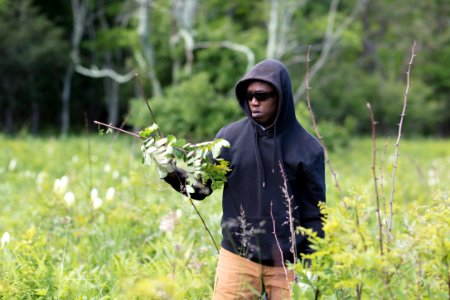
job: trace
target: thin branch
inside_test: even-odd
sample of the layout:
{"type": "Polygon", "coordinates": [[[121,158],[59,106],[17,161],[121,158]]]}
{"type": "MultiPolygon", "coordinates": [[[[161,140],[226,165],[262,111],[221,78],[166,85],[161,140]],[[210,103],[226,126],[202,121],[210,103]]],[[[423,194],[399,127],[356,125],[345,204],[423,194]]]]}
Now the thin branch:
{"type": "MultiPolygon", "coordinates": [[[[152,117],[154,123],[157,124],[157,122],[154,114],[150,106],[148,99],[145,94],[144,90],[142,86],[137,73],[135,74],[135,78],[138,84],[141,94],[141,95],[143,98],[152,117]]],[[[163,136],[159,128],[159,126],[157,130],[159,136],[162,137],[164,137],[163,136]]]]}
{"type": "Polygon", "coordinates": [[[407,102],[410,86],[410,75],[411,67],[415,56],[415,47],[416,43],[415,40],[411,48],[411,56],[409,61],[407,70],[406,75],[406,88],[404,93],[403,102],[403,107],[400,119],[397,138],[395,145],[395,151],[393,167],[392,176],[392,182],[390,200],[390,213],[388,231],[389,232],[388,239],[388,244],[389,244],[392,231],[393,217],[393,202],[395,190],[395,178],[396,172],[399,153],[399,145],[402,134],[403,122],[406,115],[407,102]]]}
{"type": "MultiPolygon", "coordinates": [[[[219,253],[219,249],[215,240],[211,232],[207,226],[205,221],[190,197],[188,194],[188,198],[192,206],[201,220],[202,223],[204,227],[208,233],[218,253],[219,253]]],[[[144,139],[138,135],[138,134],[124,130],[120,128],[107,124],[98,121],[94,121],[94,123],[108,128],[113,129],[132,136],[140,139],[144,139]]],[[[182,182],[177,173],[175,173],[180,183],[182,186],[182,182]]],[[[182,149],[178,148],[176,149],[180,150],[182,149]]]]}
{"type": "MultiPolygon", "coordinates": [[[[218,253],[219,253],[219,249],[215,240],[204,219],[190,197],[189,193],[187,193],[190,202],[198,216],[203,224],[204,227],[208,233],[218,253]]],[[[144,99],[155,124],[157,124],[157,122],[154,114],[152,109],[151,108],[148,100],[146,96],[137,74],[135,74],[135,77],[140,89],[141,94],[144,99]]],[[[179,182],[181,188],[183,188],[183,183],[181,179],[176,170],[175,162],[172,162],[172,165],[175,171],[175,174],[179,182]]],[[[158,127],[157,131],[160,137],[164,137],[163,136],[161,132],[158,127]]],[[[185,184],[184,187],[185,189],[185,184]]]]}
{"type": "MultiPolygon", "coordinates": [[[[383,167],[388,145],[390,140],[389,136],[387,140],[384,145],[383,152],[381,157],[379,170],[380,172],[380,179],[381,199],[384,217],[386,234],[387,239],[389,238],[388,223],[386,205],[385,193],[384,188],[384,184],[383,167]]],[[[389,251],[389,248],[386,250],[389,251]]]]}
{"type": "Polygon", "coordinates": [[[200,213],[196,206],[191,198],[192,197],[188,197],[189,200],[192,206],[201,220],[202,223],[204,227],[208,233],[214,245],[217,252],[218,253],[219,253],[219,249],[215,240],[204,219],[200,213]]]}
{"type": "Polygon", "coordinates": [[[377,154],[376,141],[376,123],[372,109],[370,103],[367,103],[367,107],[368,109],[371,122],[372,142],[372,148],[373,152],[372,161],[372,170],[376,200],[376,209],[379,232],[380,254],[383,255],[383,225],[381,220],[379,192],[378,191],[378,182],[377,184],[378,179],[376,173],[376,158],[377,154]]]}
{"type": "MultiPolygon", "coordinates": [[[[272,206],[273,208],[273,203],[271,200],[270,205],[270,215],[272,220],[273,230],[273,235],[274,235],[277,246],[280,252],[282,266],[285,273],[285,277],[287,282],[289,282],[288,270],[287,269],[285,265],[283,252],[280,245],[276,232],[276,225],[275,220],[273,215],[273,211],[272,206]]],[[[289,284],[288,286],[289,290],[289,294],[291,295],[291,288],[289,284]]]]}
{"type": "MultiPolygon", "coordinates": [[[[311,106],[310,95],[310,87],[309,83],[310,79],[309,67],[310,57],[310,48],[309,46],[307,51],[306,70],[306,74],[305,78],[306,86],[306,97],[307,107],[312,120],[312,125],[315,132],[324,151],[326,161],[332,174],[335,184],[340,196],[341,201],[343,201],[343,193],[338,180],[336,174],[329,158],[329,154],[328,153],[327,148],[323,140],[323,138],[320,134],[317,124],[316,119],[311,106]]],[[[345,202],[343,202],[345,207],[348,208],[345,202]]]]}
{"type": "Polygon", "coordinates": [[[281,187],[288,211],[288,222],[290,233],[291,248],[290,250],[293,255],[293,263],[296,264],[297,260],[296,235],[295,232],[294,219],[293,214],[294,216],[294,208],[292,199],[293,197],[289,194],[287,181],[287,177],[285,171],[284,171],[282,163],[279,161],[280,172],[283,180],[283,186],[281,187]]]}
{"type": "Polygon", "coordinates": [[[111,69],[105,68],[101,69],[97,68],[99,67],[93,66],[90,68],[83,67],[79,62],[75,61],[74,60],[75,68],[76,72],[85,76],[95,78],[102,78],[107,77],[119,83],[125,83],[129,81],[133,78],[134,74],[134,72],[129,72],[123,75],[118,73],[111,69]]]}
{"type": "Polygon", "coordinates": [[[143,138],[139,136],[139,134],[127,131],[117,127],[113,126],[109,124],[104,123],[94,120],[94,123],[111,129],[116,130],[129,135],[133,136],[137,138],[141,139],[143,138]]]}

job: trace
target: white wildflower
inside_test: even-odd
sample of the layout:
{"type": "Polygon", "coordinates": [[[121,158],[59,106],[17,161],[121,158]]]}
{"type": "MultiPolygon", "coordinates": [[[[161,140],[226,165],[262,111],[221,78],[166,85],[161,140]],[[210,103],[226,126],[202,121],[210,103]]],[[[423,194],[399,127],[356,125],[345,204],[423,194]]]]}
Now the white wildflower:
{"type": "Polygon", "coordinates": [[[16,169],[17,165],[17,161],[16,159],[12,159],[9,163],[8,167],[9,171],[14,171],[16,169]]]}
{"type": "Polygon", "coordinates": [[[431,186],[435,186],[439,184],[439,179],[435,171],[436,170],[430,169],[428,172],[428,185],[431,186]]]}
{"type": "Polygon", "coordinates": [[[11,238],[9,233],[7,232],[5,232],[2,236],[1,240],[1,244],[2,248],[8,243],[10,242],[11,238]]]}
{"type": "Polygon", "coordinates": [[[64,176],[59,179],[56,179],[54,185],[53,191],[58,194],[64,194],[67,188],[68,183],[68,179],[69,180],[67,176],[64,176]]]}
{"type": "Polygon", "coordinates": [[[94,199],[98,198],[99,193],[97,189],[95,188],[93,188],[90,193],[91,200],[94,201],[94,199]]]}
{"type": "Polygon", "coordinates": [[[107,173],[111,172],[111,168],[112,169],[110,164],[105,164],[104,167],[104,172],[107,173]]]}
{"type": "Polygon", "coordinates": [[[73,192],[67,192],[64,196],[64,202],[65,202],[67,207],[69,207],[73,206],[73,205],[75,201],[75,196],[73,192]]]}
{"type": "Polygon", "coordinates": [[[61,182],[59,178],[57,178],[54,183],[53,190],[54,192],[58,192],[60,190],[61,182]]]}
{"type": "Polygon", "coordinates": [[[114,172],[113,170],[112,178],[116,180],[117,179],[118,179],[120,175],[119,171],[115,170],[114,172]]]}
{"type": "Polygon", "coordinates": [[[115,191],[114,187],[109,187],[111,188],[108,188],[106,195],[106,199],[107,201],[111,201],[114,197],[115,193],[115,191]]]}
{"type": "Polygon", "coordinates": [[[97,197],[93,199],[92,198],[93,208],[95,210],[96,210],[100,208],[102,206],[103,202],[101,198],[97,197]]]}
{"type": "Polygon", "coordinates": [[[176,210],[178,211],[172,212],[162,217],[159,227],[160,231],[164,232],[169,233],[173,231],[176,224],[181,216],[182,215],[181,210],[176,210]]]}

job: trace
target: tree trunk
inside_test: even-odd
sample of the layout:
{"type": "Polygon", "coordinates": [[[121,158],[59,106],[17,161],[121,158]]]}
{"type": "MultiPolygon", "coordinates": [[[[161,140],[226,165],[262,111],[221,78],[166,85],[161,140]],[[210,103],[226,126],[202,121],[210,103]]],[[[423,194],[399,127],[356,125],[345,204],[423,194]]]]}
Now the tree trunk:
{"type": "Polygon", "coordinates": [[[119,115],[119,93],[120,87],[119,83],[109,78],[106,78],[102,81],[104,82],[105,98],[107,105],[108,109],[108,123],[113,125],[114,126],[118,125],[119,115]]]}
{"type": "Polygon", "coordinates": [[[268,27],[268,39],[266,51],[266,57],[269,58],[275,58],[276,46],[277,41],[278,37],[279,11],[279,0],[272,0],[271,3],[270,15],[268,27]]]}
{"type": "Polygon", "coordinates": [[[81,0],[72,0],[71,2],[73,19],[73,28],[71,40],[71,47],[70,56],[71,60],[64,77],[63,88],[61,99],[62,103],[61,120],[61,133],[63,136],[68,134],[69,129],[70,125],[70,106],[71,92],[72,80],[74,72],[75,65],[79,59],[79,45],[84,32],[85,22],[86,20],[88,0],[86,0],[87,3],[81,0]]]}
{"type": "Polygon", "coordinates": [[[145,71],[147,75],[151,82],[153,94],[155,96],[162,96],[162,90],[161,85],[157,77],[155,69],[155,56],[153,46],[151,42],[150,16],[151,14],[152,0],[135,0],[139,2],[138,15],[139,24],[137,29],[141,42],[143,46],[143,51],[142,55],[144,59],[145,63],[145,71]]]}
{"type": "Polygon", "coordinates": [[[65,74],[63,84],[62,98],[61,121],[61,133],[63,136],[67,135],[69,130],[70,124],[70,104],[71,90],[72,80],[74,72],[74,66],[72,62],[71,62],[65,74]]]}

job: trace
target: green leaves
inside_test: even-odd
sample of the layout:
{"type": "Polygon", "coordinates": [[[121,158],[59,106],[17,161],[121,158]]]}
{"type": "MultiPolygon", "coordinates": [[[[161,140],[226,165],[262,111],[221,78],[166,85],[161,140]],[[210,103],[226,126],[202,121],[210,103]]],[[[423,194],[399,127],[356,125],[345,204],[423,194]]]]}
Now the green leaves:
{"type": "Polygon", "coordinates": [[[144,139],[146,139],[150,137],[156,133],[159,127],[158,126],[156,123],[152,124],[152,125],[145,128],[139,132],[139,136],[144,139]]]}
{"type": "Polygon", "coordinates": [[[144,139],[142,143],[143,163],[151,166],[153,160],[152,155],[164,144],[166,147],[164,154],[168,161],[173,161],[174,164],[181,163],[185,165],[188,176],[186,180],[186,190],[189,194],[194,192],[194,186],[199,182],[203,184],[210,180],[211,181],[213,190],[221,188],[226,181],[226,175],[230,170],[228,162],[219,157],[222,149],[231,147],[229,142],[223,139],[217,139],[213,141],[209,141],[195,144],[188,143],[183,139],[178,140],[175,136],[170,135],[165,138],[158,137],[158,125],[155,123],[139,132],[139,136],[144,139]]]}
{"type": "Polygon", "coordinates": [[[311,261],[311,266],[307,267],[299,263],[293,267],[298,277],[299,288],[294,288],[295,299],[314,299],[317,293],[325,299],[370,299],[374,298],[401,299],[427,298],[428,295],[433,295],[433,299],[447,299],[449,290],[446,285],[448,281],[448,271],[450,264],[450,200],[446,195],[428,200],[426,204],[417,207],[417,203],[402,204],[402,228],[397,229],[391,244],[385,244],[387,251],[381,254],[379,250],[379,243],[376,223],[368,221],[367,215],[374,213],[373,207],[364,207],[359,199],[345,198],[348,210],[342,207],[328,207],[330,217],[324,223],[325,238],[318,237],[311,229],[299,228],[300,232],[309,239],[315,252],[302,256],[311,261]],[[309,273],[316,275],[318,280],[311,280],[309,273]]]}

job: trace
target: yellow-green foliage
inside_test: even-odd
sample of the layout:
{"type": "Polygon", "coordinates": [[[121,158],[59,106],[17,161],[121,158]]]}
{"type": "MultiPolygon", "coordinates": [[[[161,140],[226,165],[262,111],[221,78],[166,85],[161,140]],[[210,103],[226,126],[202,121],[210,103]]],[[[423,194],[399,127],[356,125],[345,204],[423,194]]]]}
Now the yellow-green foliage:
{"type": "MultiPolygon", "coordinates": [[[[322,207],[327,216],[324,227],[325,239],[320,239],[304,228],[300,230],[309,235],[317,252],[304,257],[311,261],[311,266],[306,268],[301,264],[294,266],[299,277],[300,285],[294,285],[295,296],[301,299],[315,299],[317,295],[323,299],[447,299],[450,295],[450,200],[448,192],[449,172],[447,166],[450,160],[450,152],[444,142],[421,141],[420,143],[408,142],[400,146],[401,162],[398,170],[393,201],[393,228],[390,234],[387,229],[390,217],[389,208],[393,156],[389,153],[392,146],[384,153],[386,157],[381,166],[381,157],[383,149],[379,149],[378,170],[378,183],[381,182],[380,174],[384,177],[383,184],[379,190],[381,222],[381,240],[380,236],[380,225],[377,220],[374,186],[371,177],[371,161],[368,154],[366,159],[361,159],[361,153],[353,152],[349,155],[352,159],[345,162],[350,166],[357,169],[364,167],[366,185],[360,185],[362,172],[346,174],[341,179],[347,196],[341,201],[337,198],[332,199],[328,205],[322,207]],[[314,280],[307,276],[310,273],[315,275],[314,280]]],[[[361,152],[367,154],[370,146],[367,140],[367,144],[356,143],[361,152]]],[[[338,164],[344,163],[336,156],[338,164]]]]}
{"type": "MultiPolygon", "coordinates": [[[[21,137],[13,139],[0,136],[0,237],[5,237],[0,246],[0,299],[137,299],[209,299],[212,293],[217,256],[214,246],[190,203],[160,180],[154,168],[141,164],[140,144],[127,136],[104,135],[61,139],[21,137]]],[[[331,176],[327,177],[328,188],[326,238],[316,241],[317,252],[310,256],[314,281],[300,276],[302,281],[310,282],[313,288],[305,290],[306,296],[312,298],[318,289],[320,299],[355,299],[359,293],[362,299],[402,299],[419,298],[448,299],[449,231],[449,176],[450,142],[432,140],[402,141],[396,180],[392,240],[388,243],[384,234],[384,254],[380,254],[374,189],[371,174],[371,145],[369,140],[354,140],[348,148],[331,153],[331,159],[338,175],[348,209],[341,202],[331,176]]],[[[220,240],[221,192],[217,190],[210,198],[196,204],[216,240],[220,240]]],[[[393,156],[392,141],[385,156],[381,175],[384,179],[382,203],[388,209],[393,156]]],[[[294,287],[295,297],[300,298],[302,291],[296,283],[294,287]]],[[[379,141],[379,157],[382,153],[384,141],[379,141]]],[[[298,275],[304,274],[301,266],[296,266],[298,275]]],[[[382,205],[383,225],[386,215],[382,205]]]]}

